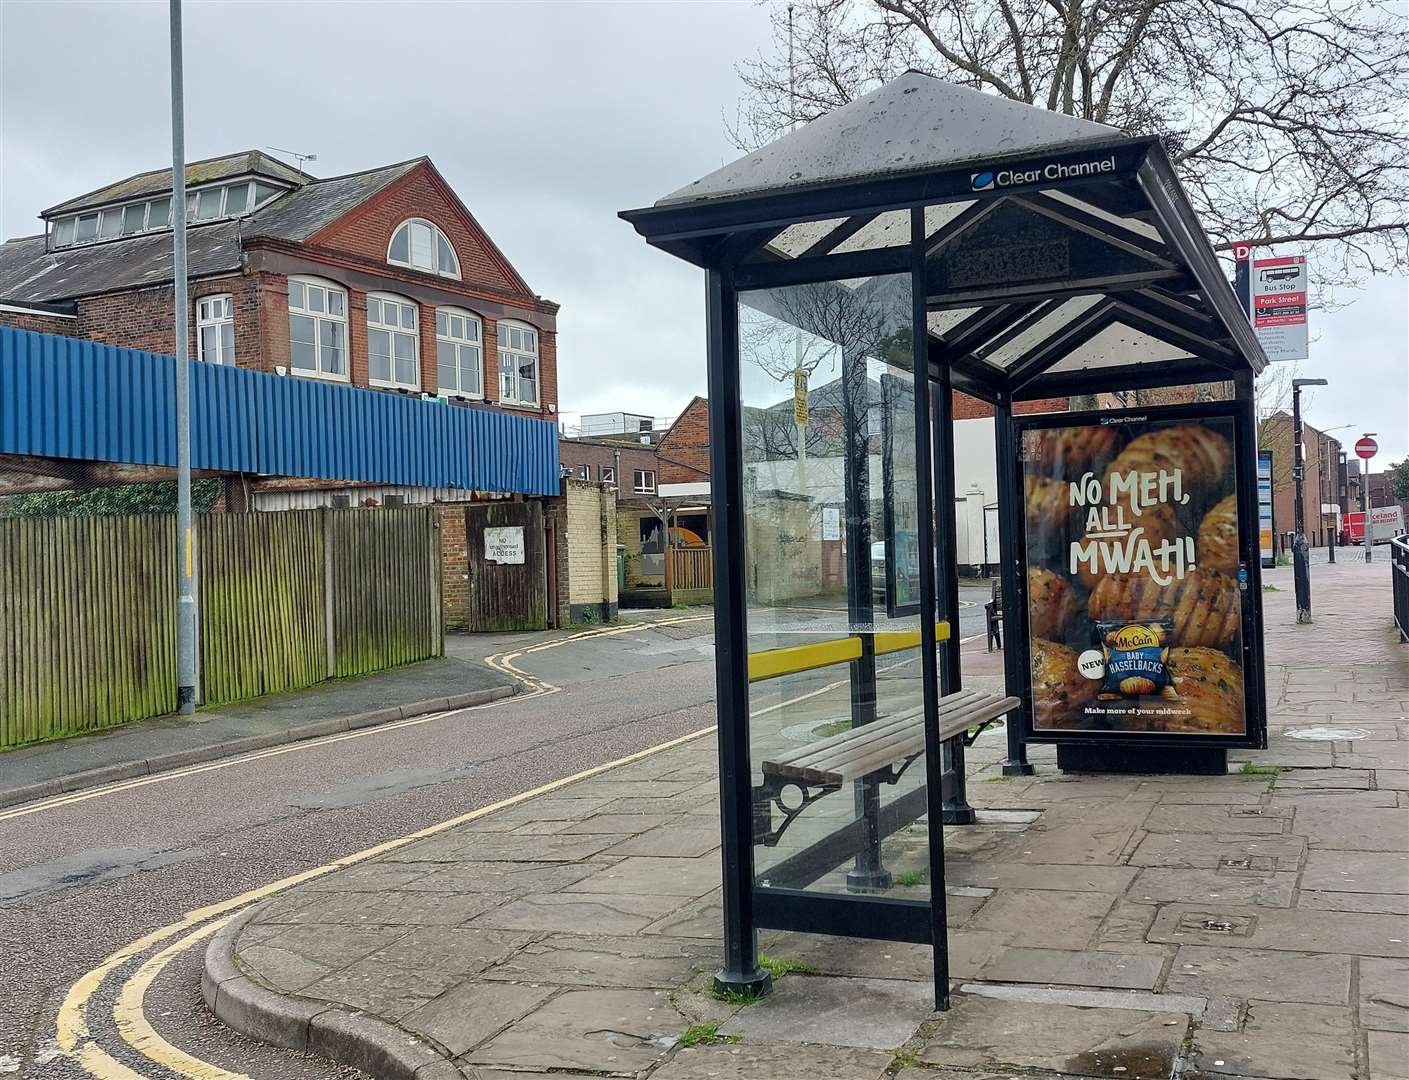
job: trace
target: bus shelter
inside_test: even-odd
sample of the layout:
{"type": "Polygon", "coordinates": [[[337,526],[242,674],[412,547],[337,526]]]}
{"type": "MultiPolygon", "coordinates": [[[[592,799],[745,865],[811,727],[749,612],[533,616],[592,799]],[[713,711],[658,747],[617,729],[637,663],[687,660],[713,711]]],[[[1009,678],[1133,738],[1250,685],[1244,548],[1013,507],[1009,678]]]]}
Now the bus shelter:
{"type": "Polygon", "coordinates": [[[936,1005],[947,1008],[949,976],[945,928],[944,827],[975,821],[964,791],[965,749],[984,726],[1006,716],[1009,772],[1028,772],[1027,743],[1056,742],[1067,767],[1206,768],[1229,748],[1264,742],[1251,381],[1266,361],[1159,142],[910,73],[624,218],[651,244],[705,270],[726,962],[716,986],[744,994],[768,991],[755,944],[759,927],[933,944],[936,1005]],[[955,508],[954,390],[988,402],[995,416],[1005,650],[1004,687],[964,687],[961,675],[955,508]],[[1216,403],[1126,409],[1129,391],[1197,385],[1216,403]],[[1046,402],[1050,411],[1014,418],[1025,402],[1046,402]]]}

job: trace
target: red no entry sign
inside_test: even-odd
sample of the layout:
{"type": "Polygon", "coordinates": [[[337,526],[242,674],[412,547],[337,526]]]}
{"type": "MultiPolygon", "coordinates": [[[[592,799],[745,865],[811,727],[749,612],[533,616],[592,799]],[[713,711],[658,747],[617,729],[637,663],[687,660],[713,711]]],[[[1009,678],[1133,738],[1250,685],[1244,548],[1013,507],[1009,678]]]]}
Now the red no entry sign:
{"type": "Polygon", "coordinates": [[[1355,453],[1361,458],[1367,460],[1376,455],[1378,448],[1378,444],[1373,438],[1366,436],[1357,441],[1355,445],[1355,453]]]}

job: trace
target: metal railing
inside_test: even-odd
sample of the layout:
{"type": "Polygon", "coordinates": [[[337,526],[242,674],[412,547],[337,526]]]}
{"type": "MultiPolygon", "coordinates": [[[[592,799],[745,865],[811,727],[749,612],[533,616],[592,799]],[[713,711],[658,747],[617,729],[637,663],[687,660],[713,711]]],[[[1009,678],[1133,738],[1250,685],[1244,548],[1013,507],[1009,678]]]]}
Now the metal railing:
{"type": "Polygon", "coordinates": [[[1402,535],[1391,540],[1390,545],[1391,552],[1393,605],[1394,618],[1403,640],[1409,643],[1409,535],[1402,535]]]}

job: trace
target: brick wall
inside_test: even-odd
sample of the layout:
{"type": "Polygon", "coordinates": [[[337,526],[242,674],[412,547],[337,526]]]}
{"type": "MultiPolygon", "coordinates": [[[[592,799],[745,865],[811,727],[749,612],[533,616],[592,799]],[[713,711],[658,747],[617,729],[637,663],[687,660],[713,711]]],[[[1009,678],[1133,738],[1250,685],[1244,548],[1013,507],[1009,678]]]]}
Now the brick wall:
{"type": "MultiPolygon", "coordinates": [[[[962,420],[992,417],[994,413],[993,407],[986,402],[955,390],[953,397],[953,416],[955,420],[962,420]]],[[[1068,407],[1068,399],[1063,397],[1017,402],[1013,409],[1014,414],[1026,414],[1043,412],[1066,411],[1068,407]]]]}
{"type": "Polygon", "coordinates": [[[563,466],[573,469],[584,464],[590,467],[590,480],[600,482],[602,467],[614,468],[619,454],[620,468],[616,481],[618,500],[633,497],[633,473],[638,470],[659,471],[655,447],[633,446],[622,446],[571,439],[559,439],[560,460],[563,466]]]}
{"type": "Polygon", "coordinates": [[[658,482],[662,484],[695,483],[709,479],[709,416],[707,399],[698,396],[693,399],[664,436],[660,439],[657,449],[659,463],[658,482]]]}
{"type": "Polygon", "coordinates": [[[445,505],[437,508],[441,543],[442,604],[445,630],[466,631],[469,625],[468,611],[469,595],[467,541],[465,527],[465,506],[445,505]]]}
{"type": "Polygon", "coordinates": [[[9,327],[29,331],[66,336],[76,336],[77,320],[71,317],[4,311],[0,311],[0,326],[9,327]]]}
{"type": "Polygon", "coordinates": [[[617,535],[617,517],[613,495],[600,485],[583,481],[565,480],[568,597],[572,621],[583,621],[586,617],[606,622],[616,617],[617,603],[616,555],[617,535]]]}
{"type": "MultiPolygon", "coordinates": [[[[78,299],[78,318],[55,318],[0,312],[0,324],[166,354],[175,353],[174,286],[164,285],[95,295],[78,299]]],[[[232,275],[193,281],[189,285],[188,344],[190,358],[198,358],[196,308],[199,299],[218,294],[231,294],[235,324],[236,363],[241,367],[262,368],[266,344],[260,312],[261,284],[255,277],[232,275]]],[[[287,354],[287,315],[284,309],[284,349],[287,354]]]]}
{"type": "Polygon", "coordinates": [[[482,284],[501,291],[532,297],[531,290],[428,162],[423,164],[353,211],[308,238],[310,244],[336,248],[384,263],[393,232],[407,218],[418,217],[429,221],[442,230],[455,248],[463,282],[482,284]]]}

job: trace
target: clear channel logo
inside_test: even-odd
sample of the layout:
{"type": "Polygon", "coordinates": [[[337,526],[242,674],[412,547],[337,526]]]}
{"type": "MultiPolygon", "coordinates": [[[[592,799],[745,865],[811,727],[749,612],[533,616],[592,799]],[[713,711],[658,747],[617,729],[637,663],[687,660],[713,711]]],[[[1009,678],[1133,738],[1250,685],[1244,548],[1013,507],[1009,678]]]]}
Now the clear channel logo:
{"type": "Polygon", "coordinates": [[[971,173],[971,190],[978,192],[1046,181],[1081,178],[1116,172],[1116,160],[1114,154],[1106,157],[1071,163],[1052,162],[1027,168],[1017,167],[998,170],[985,170],[971,173]]]}

